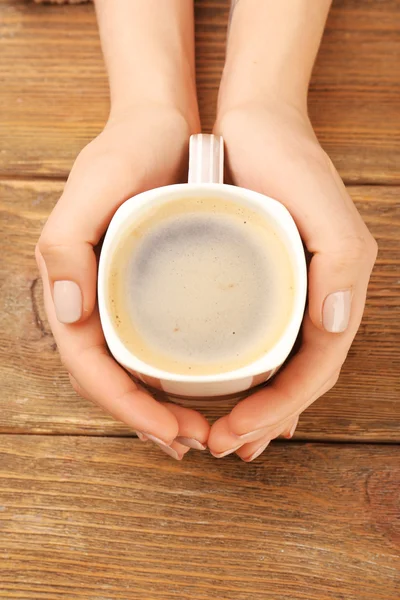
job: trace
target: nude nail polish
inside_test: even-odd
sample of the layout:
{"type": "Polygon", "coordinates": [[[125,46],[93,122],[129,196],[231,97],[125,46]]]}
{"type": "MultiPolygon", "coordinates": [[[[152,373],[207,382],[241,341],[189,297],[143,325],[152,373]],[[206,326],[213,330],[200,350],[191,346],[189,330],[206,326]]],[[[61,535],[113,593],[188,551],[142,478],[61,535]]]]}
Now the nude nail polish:
{"type": "Polygon", "coordinates": [[[210,451],[212,455],[216,458],[222,458],[229,455],[229,454],[233,453],[240,448],[243,444],[241,442],[241,444],[235,447],[225,451],[221,453],[215,453],[211,451],[210,451]]]}
{"type": "Polygon", "coordinates": [[[297,427],[298,423],[298,417],[295,422],[292,424],[291,429],[283,436],[287,439],[291,439],[293,436],[297,427]]]}
{"type": "Polygon", "coordinates": [[[146,432],[141,432],[145,437],[157,444],[161,446],[169,447],[169,445],[159,438],[153,435],[146,432]]]}
{"type": "Polygon", "coordinates": [[[151,434],[145,433],[145,437],[152,441],[164,452],[176,460],[181,460],[182,457],[180,457],[176,450],[175,450],[170,446],[160,439],[156,437],[151,434]]]}
{"type": "Polygon", "coordinates": [[[182,436],[180,436],[175,439],[175,441],[183,445],[193,449],[200,450],[205,450],[206,446],[195,439],[182,436]]]}
{"type": "Polygon", "coordinates": [[[350,319],[351,299],[352,295],[351,290],[344,290],[342,291],[335,292],[327,296],[324,302],[322,318],[323,324],[326,331],[334,333],[339,333],[343,332],[347,329],[350,319]]]}
{"type": "Polygon", "coordinates": [[[263,445],[259,448],[251,455],[248,458],[242,459],[246,462],[250,462],[254,460],[260,456],[268,446],[270,442],[269,440],[267,443],[263,445]]]}
{"type": "Polygon", "coordinates": [[[182,459],[174,449],[169,446],[158,444],[156,445],[165,453],[176,460],[180,460],[182,459]]]}
{"type": "Polygon", "coordinates": [[[298,424],[298,419],[292,426],[289,433],[289,438],[292,438],[294,434],[298,424]]]}
{"type": "Polygon", "coordinates": [[[55,281],[53,288],[53,297],[55,310],[58,321],[65,324],[70,324],[79,321],[82,315],[82,294],[79,285],[72,281],[55,281]]]}

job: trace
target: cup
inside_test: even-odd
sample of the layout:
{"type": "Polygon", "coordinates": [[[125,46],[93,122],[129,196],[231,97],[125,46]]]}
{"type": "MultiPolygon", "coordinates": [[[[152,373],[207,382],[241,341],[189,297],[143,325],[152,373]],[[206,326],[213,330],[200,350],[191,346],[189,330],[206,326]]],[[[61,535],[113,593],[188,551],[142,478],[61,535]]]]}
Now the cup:
{"type": "Polygon", "coordinates": [[[274,375],[287,358],[295,342],[303,318],[307,288],[307,274],[304,250],[298,230],[288,210],[279,202],[262,194],[243,188],[223,183],[224,159],[223,141],[221,137],[207,134],[197,134],[190,137],[188,183],[167,186],[147,191],[130,198],[116,212],[107,231],[100,256],[98,276],[98,300],[101,322],[107,344],[114,358],[129,372],[144,384],[169,396],[180,398],[205,398],[241,396],[249,393],[250,389],[265,382],[274,375]],[[254,362],[230,372],[210,375],[188,375],[169,373],[144,362],[127,349],[119,337],[107,308],[107,267],[113,249],[128,227],[133,228],[144,211],[180,198],[197,197],[206,198],[215,196],[235,202],[258,212],[269,220],[287,248],[292,264],[294,279],[294,296],[293,309],[282,336],[272,348],[254,362]]]}

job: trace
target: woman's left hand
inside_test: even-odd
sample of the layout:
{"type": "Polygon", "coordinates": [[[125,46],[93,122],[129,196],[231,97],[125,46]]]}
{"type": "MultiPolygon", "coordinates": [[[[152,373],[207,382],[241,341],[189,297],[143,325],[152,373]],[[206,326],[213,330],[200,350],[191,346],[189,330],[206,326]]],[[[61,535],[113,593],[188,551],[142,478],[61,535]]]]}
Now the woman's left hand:
{"type": "Polygon", "coordinates": [[[331,161],[319,145],[306,115],[296,108],[280,103],[265,105],[247,103],[232,109],[219,116],[215,131],[225,139],[228,166],[235,184],[260,192],[281,201],[293,216],[308,250],[313,256],[309,270],[309,286],[308,309],[304,319],[301,348],[272,383],[239,403],[230,414],[218,420],[212,427],[208,443],[211,451],[217,458],[235,452],[245,461],[253,460],[263,451],[271,440],[279,435],[292,436],[300,414],[312,403],[334,386],[360,324],[363,313],[369,279],[377,254],[377,245],[360,216],[331,161]]]}

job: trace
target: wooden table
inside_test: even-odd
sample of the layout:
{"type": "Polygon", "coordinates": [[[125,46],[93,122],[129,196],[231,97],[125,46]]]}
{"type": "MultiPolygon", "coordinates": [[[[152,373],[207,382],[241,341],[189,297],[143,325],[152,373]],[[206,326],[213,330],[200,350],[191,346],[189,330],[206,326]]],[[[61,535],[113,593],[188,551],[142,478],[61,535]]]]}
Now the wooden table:
{"type": "MultiPolygon", "coordinates": [[[[62,366],[43,310],[41,287],[33,256],[34,245],[79,149],[101,130],[108,111],[108,93],[92,6],[45,7],[18,0],[0,0],[0,245],[0,598],[31,600],[177,600],[284,600],[398,600],[400,593],[400,227],[400,75],[400,0],[339,0],[334,3],[311,84],[310,113],[320,140],[334,161],[381,249],[372,278],[364,319],[337,387],[304,413],[293,442],[274,442],[262,458],[247,466],[234,456],[218,462],[206,453],[192,452],[178,464],[133,437],[131,432],[74,394],[62,366]]],[[[229,0],[200,0],[196,2],[199,94],[204,130],[212,127],[218,83],[223,63],[229,0]]],[[[212,420],[224,409],[207,410],[212,420]]]]}

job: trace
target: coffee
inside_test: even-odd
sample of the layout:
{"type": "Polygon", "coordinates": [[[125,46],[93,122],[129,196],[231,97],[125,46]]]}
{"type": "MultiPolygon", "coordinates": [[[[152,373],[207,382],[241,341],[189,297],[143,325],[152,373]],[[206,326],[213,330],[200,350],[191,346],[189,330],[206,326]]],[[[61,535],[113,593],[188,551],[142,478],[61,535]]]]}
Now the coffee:
{"type": "Polygon", "coordinates": [[[282,335],[293,311],[294,297],[294,276],[290,257],[280,236],[266,217],[233,201],[220,198],[189,197],[170,201],[157,207],[145,210],[133,226],[127,227],[111,253],[107,271],[108,309],[119,337],[126,347],[143,362],[170,373],[190,375],[208,375],[228,372],[252,363],[272,348],[282,335]]]}

